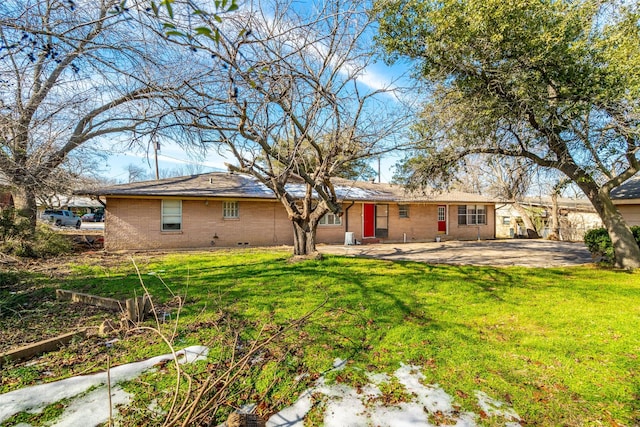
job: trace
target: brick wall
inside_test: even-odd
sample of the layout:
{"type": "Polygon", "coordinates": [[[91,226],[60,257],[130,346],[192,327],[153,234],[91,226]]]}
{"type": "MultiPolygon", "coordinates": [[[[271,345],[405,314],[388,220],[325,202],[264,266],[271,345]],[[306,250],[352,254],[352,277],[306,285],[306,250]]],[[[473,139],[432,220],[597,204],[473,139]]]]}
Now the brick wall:
{"type": "MultiPolygon", "coordinates": [[[[118,198],[108,197],[105,233],[105,250],[200,248],[291,245],[293,241],[292,225],[280,203],[276,201],[239,201],[239,219],[223,219],[223,202],[215,200],[182,200],[182,229],[178,231],[161,231],[161,200],[118,198]]],[[[437,204],[413,204],[409,206],[409,218],[400,218],[398,204],[388,204],[388,237],[380,240],[386,242],[419,241],[433,241],[439,234],[437,230],[437,204]]],[[[353,232],[356,240],[362,241],[363,223],[363,203],[349,203],[344,204],[343,211],[352,206],[342,215],[342,225],[320,225],[317,230],[317,243],[344,243],[345,231],[353,232]]],[[[458,226],[457,221],[457,205],[448,205],[448,233],[441,236],[445,239],[470,240],[477,239],[479,231],[481,239],[494,238],[494,214],[492,206],[487,206],[487,225],[477,226],[458,226]]]]}
{"type": "Polygon", "coordinates": [[[289,245],[293,243],[292,226],[279,202],[259,202],[243,201],[239,202],[239,219],[223,219],[223,201],[182,200],[182,231],[161,231],[161,200],[151,200],[116,198],[108,198],[105,231],[105,249],[110,250],[135,249],[188,248],[255,246],[289,245]]]}

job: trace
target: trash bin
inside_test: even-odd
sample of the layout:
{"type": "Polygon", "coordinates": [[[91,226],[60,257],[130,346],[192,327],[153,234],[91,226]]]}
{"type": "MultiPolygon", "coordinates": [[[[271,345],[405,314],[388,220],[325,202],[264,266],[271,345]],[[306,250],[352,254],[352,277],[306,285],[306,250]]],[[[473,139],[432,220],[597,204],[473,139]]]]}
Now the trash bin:
{"type": "Polygon", "coordinates": [[[344,244],[347,245],[355,245],[354,232],[345,232],[345,240],[344,244]]]}

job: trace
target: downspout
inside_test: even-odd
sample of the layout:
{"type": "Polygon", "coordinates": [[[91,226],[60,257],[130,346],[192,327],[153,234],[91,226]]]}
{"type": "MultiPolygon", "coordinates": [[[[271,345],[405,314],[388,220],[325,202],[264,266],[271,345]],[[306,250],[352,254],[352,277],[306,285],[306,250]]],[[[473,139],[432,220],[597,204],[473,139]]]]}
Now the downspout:
{"type": "Polygon", "coordinates": [[[348,218],[349,220],[348,213],[349,209],[355,204],[355,201],[352,201],[351,205],[348,206],[345,210],[345,232],[348,232],[349,227],[349,223],[348,218]]]}
{"type": "Polygon", "coordinates": [[[96,199],[104,208],[108,207],[106,205],[106,202],[104,202],[101,200],[99,194],[97,197],[96,195],[96,199]]]}

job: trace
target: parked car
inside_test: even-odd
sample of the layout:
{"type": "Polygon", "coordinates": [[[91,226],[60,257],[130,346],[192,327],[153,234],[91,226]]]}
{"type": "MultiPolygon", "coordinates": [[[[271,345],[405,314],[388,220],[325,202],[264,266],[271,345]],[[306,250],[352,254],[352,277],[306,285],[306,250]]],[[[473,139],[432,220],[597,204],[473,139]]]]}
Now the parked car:
{"type": "Polygon", "coordinates": [[[72,212],[67,210],[45,210],[41,217],[42,220],[47,221],[58,226],[73,226],[76,228],[80,228],[82,221],[79,217],[72,212]]]}
{"type": "Polygon", "coordinates": [[[96,222],[96,214],[94,213],[87,213],[81,216],[81,220],[84,222],[96,222]]]}

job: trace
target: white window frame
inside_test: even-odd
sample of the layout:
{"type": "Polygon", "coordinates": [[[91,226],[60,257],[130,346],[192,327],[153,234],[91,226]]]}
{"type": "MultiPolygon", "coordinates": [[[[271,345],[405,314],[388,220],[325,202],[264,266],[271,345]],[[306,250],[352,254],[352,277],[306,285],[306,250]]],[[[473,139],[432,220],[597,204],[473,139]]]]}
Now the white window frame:
{"type": "Polygon", "coordinates": [[[168,200],[162,200],[161,211],[161,231],[173,232],[182,231],[182,200],[166,199],[168,200]],[[167,227],[170,225],[177,225],[177,228],[171,227],[167,227]],[[170,211],[170,209],[174,209],[174,211],[170,211]],[[175,210],[177,207],[177,211],[175,210]]]}
{"type": "Polygon", "coordinates": [[[438,222],[446,221],[446,206],[439,206],[437,207],[438,211],[437,213],[438,219],[437,217],[438,222]]]}
{"type": "Polygon", "coordinates": [[[487,209],[485,205],[459,205],[458,208],[458,225],[469,225],[473,226],[480,225],[487,225],[487,209]]]}
{"type": "Polygon", "coordinates": [[[223,218],[226,219],[238,219],[239,217],[239,202],[237,201],[224,201],[223,204],[223,218]]]}
{"type": "Polygon", "coordinates": [[[401,204],[403,205],[398,205],[399,213],[399,218],[409,218],[410,216],[410,209],[409,205],[405,204],[401,204]]]}
{"type": "Polygon", "coordinates": [[[328,212],[319,219],[318,225],[325,226],[341,226],[342,224],[341,217],[334,214],[330,212],[328,212]]]}

